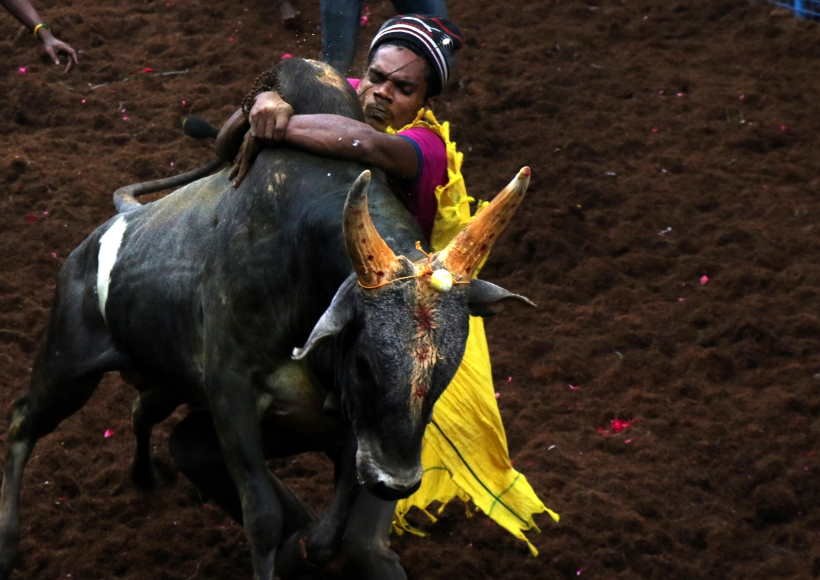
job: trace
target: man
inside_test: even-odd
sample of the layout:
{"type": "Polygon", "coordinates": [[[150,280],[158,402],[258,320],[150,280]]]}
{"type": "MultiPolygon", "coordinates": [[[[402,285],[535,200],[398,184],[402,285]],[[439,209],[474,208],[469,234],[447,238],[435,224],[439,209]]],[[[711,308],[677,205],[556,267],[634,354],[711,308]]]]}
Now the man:
{"type": "MultiPolygon", "coordinates": [[[[360,21],[364,0],[321,0],[320,5],[321,32],[322,42],[322,60],[335,68],[343,74],[347,74],[354,59],[359,29],[362,25],[360,21]]],[[[398,14],[421,14],[443,18],[447,18],[447,0],[393,0],[393,6],[398,14]]]]}
{"type": "MultiPolygon", "coordinates": [[[[261,75],[242,105],[251,126],[234,173],[239,182],[247,172],[259,142],[279,142],[324,155],[354,160],[384,169],[394,189],[420,223],[432,250],[439,250],[471,219],[470,202],[461,173],[462,155],[450,140],[448,123],[439,123],[429,107],[429,99],[439,94],[448,83],[456,52],[463,42],[459,29],[446,19],[408,15],[391,18],[378,31],[371,44],[365,77],[360,80],[351,79],[362,106],[365,122],[334,115],[293,115],[293,110],[275,91],[275,71],[261,75]]],[[[397,530],[416,532],[403,516],[414,506],[425,512],[431,501],[445,503],[456,497],[473,502],[537,553],[522,531],[536,528],[532,515],[547,510],[557,522],[558,515],[548,510],[535,494],[524,477],[512,468],[494,393],[489,357],[481,317],[471,317],[469,338],[461,366],[434,409],[433,420],[426,430],[422,461],[425,471],[419,491],[398,504],[394,524],[397,530]]]]}
{"type": "Polygon", "coordinates": [[[64,54],[66,58],[65,72],[69,72],[78,61],[77,53],[71,46],[55,37],[48,26],[40,17],[36,10],[28,0],[0,0],[3,6],[19,21],[32,31],[33,35],[41,41],[46,52],[55,65],[61,65],[60,54],[64,54]]]}

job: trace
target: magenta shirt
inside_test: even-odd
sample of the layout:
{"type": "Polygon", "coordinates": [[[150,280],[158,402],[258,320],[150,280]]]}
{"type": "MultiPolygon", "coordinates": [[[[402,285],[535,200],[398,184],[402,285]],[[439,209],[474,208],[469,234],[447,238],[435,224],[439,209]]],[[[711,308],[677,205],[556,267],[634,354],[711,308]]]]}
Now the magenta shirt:
{"type": "MultiPolygon", "coordinates": [[[[426,237],[430,240],[437,208],[437,203],[435,192],[437,186],[445,184],[447,180],[447,163],[445,143],[434,131],[424,127],[415,127],[398,132],[397,134],[411,143],[416,151],[418,172],[415,178],[403,180],[391,180],[391,185],[399,191],[402,200],[419,223],[426,237]]],[[[360,79],[349,78],[348,81],[354,89],[358,88],[360,79]]]]}

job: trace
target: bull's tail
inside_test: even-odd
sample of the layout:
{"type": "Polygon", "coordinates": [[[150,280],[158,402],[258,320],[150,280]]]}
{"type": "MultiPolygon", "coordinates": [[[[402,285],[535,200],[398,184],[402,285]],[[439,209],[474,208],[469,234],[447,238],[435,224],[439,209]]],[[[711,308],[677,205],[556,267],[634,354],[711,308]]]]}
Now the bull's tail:
{"type": "Polygon", "coordinates": [[[163,190],[182,186],[213,173],[226,163],[223,159],[217,158],[207,164],[183,173],[170,177],[132,184],[117,189],[113,194],[113,203],[118,213],[128,212],[142,205],[138,200],[139,196],[163,190]]]}
{"type": "Polygon", "coordinates": [[[113,193],[113,202],[118,213],[130,211],[142,205],[136,197],[162,190],[181,186],[208,175],[219,169],[222,165],[232,162],[238,152],[245,134],[248,128],[248,123],[245,115],[241,108],[232,114],[219,130],[204,119],[197,116],[190,115],[183,120],[183,130],[186,135],[197,139],[210,138],[216,138],[215,147],[217,158],[205,165],[181,174],[166,178],[133,184],[120,188],[113,193]]]}

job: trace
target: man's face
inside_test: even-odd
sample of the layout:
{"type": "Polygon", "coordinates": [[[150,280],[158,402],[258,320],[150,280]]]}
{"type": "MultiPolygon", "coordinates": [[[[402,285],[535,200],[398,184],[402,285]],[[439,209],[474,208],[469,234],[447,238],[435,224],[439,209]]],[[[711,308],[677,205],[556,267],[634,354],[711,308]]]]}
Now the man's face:
{"type": "Polygon", "coordinates": [[[384,132],[388,126],[394,129],[399,129],[414,119],[418,111],[424,105],[427,88],[427,62],[409,49],[391,45],[382,45],[377,50],[358,88],[359,99],[364,111],[365,121],[374,128],[384,132]]]}

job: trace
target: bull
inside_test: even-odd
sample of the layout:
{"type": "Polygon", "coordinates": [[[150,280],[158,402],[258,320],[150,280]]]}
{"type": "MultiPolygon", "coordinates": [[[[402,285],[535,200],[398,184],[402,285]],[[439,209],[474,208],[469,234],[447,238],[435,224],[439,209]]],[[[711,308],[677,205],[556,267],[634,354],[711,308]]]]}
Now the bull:
{"type": "MultiPolygon", "coordinates": [[[[68,257],[60,271],[47,329],[34,363],[29,390],[13,403],[0,499],[0,579],[9,577],[18,551],[20,497],[24,467],[36,443],[84,405],[105,373],[117,371],[139,392],[132,415],[137,442],[133,471],[136,478],[151,481],[150,428],[185,403],[191,411],[171,435],[172,454],[184,473],[244,525],[256,580],[304,573],[340,558],[353,578],[389,580],[406,577],[387,540],[395,500],[413,492],[421,482],[420,444],[434,404],[453,376],[464,351],[469,315],[507,298],[528,299],[473,276],[524,197],[531,173],[527,167],[444,249],[432,255],[422,250],[420,228],[388,187],[384,175],[353,162],[323,158],[289,147],[263,149],[239,188],[232,187],[227,167],[144,206],[128,194],[116,197],[120,212],[92,232],[68,257]],[[307,450],[320,450],[331,456],[336,470],[334,497],[328,509],[317,519],[268,468],[265,459],[307,450]]],[[[278,88],[297,113],[325,112],[361,118],[357,97],[331,67],[293,58],[280,64],[278,88]]]]}

